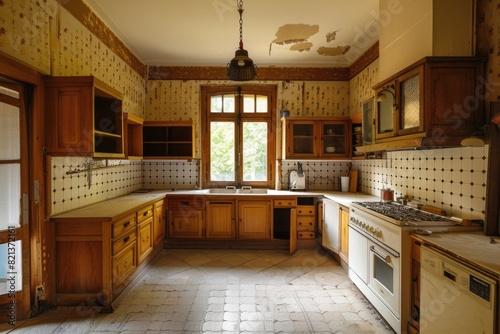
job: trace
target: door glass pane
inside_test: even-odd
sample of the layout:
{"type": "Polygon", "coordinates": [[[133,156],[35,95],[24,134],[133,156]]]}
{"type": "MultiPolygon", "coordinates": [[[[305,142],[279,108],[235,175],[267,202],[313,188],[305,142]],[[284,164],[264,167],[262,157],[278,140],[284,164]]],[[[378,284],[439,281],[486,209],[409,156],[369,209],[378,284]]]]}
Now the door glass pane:
{"type": "Polygon", "coordinates": [[[346,138],[345,133],[345,126],[342,124],[323,124],[323,139],[324,137],[323,146],[323,154],[341,153],[345,153],[345,142],[346,138]]]}
{"type": "Polygon", "coordinates": [[[417,75],[401,83],[401,110],[402,114],[401,121],[401,129],[407,129],[411,128],[418,127],[420,123],[420,115],[419,94],[420,96],[419,87],[419,76],[417,75]]]}
{"type": "Polygon", "coordinates": [[[235,124],[232,122],[210,122],[210,177],[211,181],[235,181],[235,124]]]}
{"type": "Polygon", "coordinates": [[[0,296],[8,293],[22,290],[22,245],[21,240],[15,240],[17,241],[0,244],[0,296]]]}
{"type": "Polygon", "coordinates": [[[221,95],[211,96],[211,101],[210,112],[213,113],[234,113],[235,111],[235,95],[233,94],[228,94],[224,95],[221,95]]]}
{"type": "Polygon", "coordinates": [[[267,181],[267,139],[268,135],[267,130],[267,122],[243,122],[243,181],[267,181]]]}
{"type": "Polygon", "coordinates": [[[393,120],[394,122],[393,113],[393,106],[394,100],[392,95],[388,93],[385,93],[386,98],[384,98],[378,101],[378,126],[377,133],[381,134],[393,131],[393,120]]]}
{"type": "Polygon", "coordinates": [[[392,293],[394,289],[393,274],[393,268],[387,264],[384,260],[373,254],[374,260],[374,278],[378,280],[386,289],[392,293]]]}
{"type": "Polygon", "coordinates": [[[20,134],[19,111],[18,107],[3,103],[0,102],[0,144],[1,148],[0,153],[0,160],[16,160],[20,159],[20,134]]]}
{"type": "Polygon", "coordinates": [[[256,112],[259,113],[267,113],[268,111],[268,96],[258,95],[256,97],[256,112]]]}
{"type": "Polygon", "coordinates": [[[293,124],[293,149],[294,153],[299,153],[310,154],[314,153],[314,129],[313,124],[293,124]]]}
{"type": "Polygon", "coordinates": [[[254,113],[255,111],[255,95],[253,95],[245,94],[243,98],[244,107],[243,110],[244,113],[254,113]]]}
{"type": "Polygon", "coordinates": [[[7,230],[8,226],[20,227],[20,207],[21,195],[20,186],[21,182],[20,165],[19,163],[13,163],[11,164],[0,164],[0,184],[2,185],[0,188],[0,231],[7,230]]]}

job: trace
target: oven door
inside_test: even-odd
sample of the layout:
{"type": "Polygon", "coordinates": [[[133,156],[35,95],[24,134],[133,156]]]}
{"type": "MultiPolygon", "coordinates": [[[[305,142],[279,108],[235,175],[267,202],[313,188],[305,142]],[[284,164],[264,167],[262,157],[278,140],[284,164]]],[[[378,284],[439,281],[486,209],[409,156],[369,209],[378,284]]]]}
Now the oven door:
{"type": "Polygon", "coordinates": [[[369,279],[368,286],[398,318],[400,314],[400,257],[398,253],[370,240],[368,241],[369,256],[369,279]]]}

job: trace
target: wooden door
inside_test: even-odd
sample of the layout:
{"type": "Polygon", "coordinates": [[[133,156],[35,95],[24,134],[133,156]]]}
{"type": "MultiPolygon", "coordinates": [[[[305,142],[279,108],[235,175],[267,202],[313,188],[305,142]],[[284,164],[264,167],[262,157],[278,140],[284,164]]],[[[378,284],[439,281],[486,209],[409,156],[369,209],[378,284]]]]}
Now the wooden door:
{"type": "Polygon", "coordinates": [[[293,207],[290,212],[290,241],[289,248],[290,254],[294,254],[296,252],[297,246],[297,210],[293,207]]]}
{"type": "Polygon", "coordinates": [[[239,201],[238,204],[239,230],[239,239],[271,239],[271,200],[253,200],[251,201],[239,201]]]}
{"type": "Polygon", "coordinates": [[[233,239],[236,237],[235,218],[235,205],[234,201],[208,201],[206,209],[206,238],[213,239],[233,239]]]}
{"type": "Polygon", "coordinates": [[[340,244],[339,255],[347,264],[348,262],[348,231],[349,213],[349,209],[345,207],[341,206],[340,209],[340,244]]]}
{"type": "Polygon", "coordinates": [[[203,211],[200,209],[191,209],[186,208],[182,209],[171,209],[169,212],[169,238],[186,238],[199,239],[203,238],[203,211]]]}
{"type": "Polygon", "coordinates": [[[29,206],[30,202],[28,184],[28,143],[27,122],[24,89],[22,85],[4,82],[0,82],[0,144],[1,148],[0,153],[0,273],[0,313],[5,315],[0,322],[7,322],[14,325],[18,319],[23,319],[29,317],[30,307],[30,258],[29,235],[29,206]]]}
{"type": "Polygon", "coordinates": [[[153,246],[157,247],[156,246],[163,242],[165,235],[165,222],[164,201],[160,201],[154,204],[154,208],[153,233],[153,246]]]}
{"type": "Polygon", "coordinates": [[[152,229],[153,217],[150,217],[138,225],[138,265],[145,259],[146,259],[153,249],[153,234],[152,236],[153,231],[152,229]]]}

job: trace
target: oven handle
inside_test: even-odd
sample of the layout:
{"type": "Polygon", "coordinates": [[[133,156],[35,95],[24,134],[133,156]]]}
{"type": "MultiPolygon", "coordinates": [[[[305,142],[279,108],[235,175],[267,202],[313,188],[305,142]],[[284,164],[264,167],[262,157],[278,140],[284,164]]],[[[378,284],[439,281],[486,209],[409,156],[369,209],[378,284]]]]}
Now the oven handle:
{"type": "MultiPolygon", "coordinates": [[[[390,263],[390,255],[387,255],[382,253],[375,248],[375,246],[371,245],[370,248],[371,251],[376,255],[387,263],[390,263]]],[[[394,252],[389,252],[390,254],[396,258],[399,258],[399,255],[397,254],[392,253],[394,252]]]]}

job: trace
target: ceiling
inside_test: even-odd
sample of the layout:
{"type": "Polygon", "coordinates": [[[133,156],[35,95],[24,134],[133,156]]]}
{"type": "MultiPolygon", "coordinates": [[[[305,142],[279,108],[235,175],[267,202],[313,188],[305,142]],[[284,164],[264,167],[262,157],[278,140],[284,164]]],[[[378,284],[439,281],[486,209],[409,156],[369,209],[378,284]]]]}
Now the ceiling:
{"type": "MultiPolygon", "coordinates": [[[[378,0],[248,0],[243,2],[243,37],[244,47],[257,66],[298,66],[331,67],[348,66],[378,40],[378,24],[375,18],[378,14],[378,0]]],[[[88,5],[132,51],[144,64],[155,66],[225,66],[233,56],[239,45],[239,15],[237,9],[237,0],[119,0],[84,0],[88,5]]]]}

